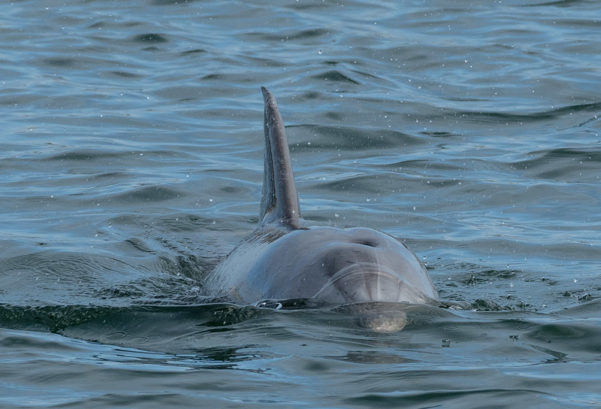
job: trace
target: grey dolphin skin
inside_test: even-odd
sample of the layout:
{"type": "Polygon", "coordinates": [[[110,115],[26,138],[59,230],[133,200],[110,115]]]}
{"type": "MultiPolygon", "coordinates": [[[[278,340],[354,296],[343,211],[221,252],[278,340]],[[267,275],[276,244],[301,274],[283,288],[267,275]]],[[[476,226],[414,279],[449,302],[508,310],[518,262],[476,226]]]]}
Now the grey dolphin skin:
{"type": "MultiPolygon", "coordinates": [[[[398,303],[425,304],[434,302],[439,298],[427,272],[413,253],[403,244],[390,236],[369,228],[354,228],[344,229],[329,227],[307,226],[301,216],[283,121],[274,97],[267,89],[262,88],[265,103],[264,116],[265,150],[264,176],[259,227],[237,247],[214,271],[207,282],[209,288],[226,292],[227,296],[237,302],[256,303],[264,300],[313,299],[321,303],[336,305],[361,305],[367,303],[398,303]]],[[[406,324],[405,315],[401,312],[384,315],[373,312],[373,308],[358,309],[361,324],[379,331],[397,331],[406,324]]]]}

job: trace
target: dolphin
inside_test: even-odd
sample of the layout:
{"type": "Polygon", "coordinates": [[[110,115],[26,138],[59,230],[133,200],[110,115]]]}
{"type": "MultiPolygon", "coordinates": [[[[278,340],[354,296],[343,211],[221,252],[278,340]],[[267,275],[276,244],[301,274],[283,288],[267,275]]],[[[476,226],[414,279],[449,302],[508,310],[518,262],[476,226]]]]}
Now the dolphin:
{"type": "Polygon", "coordinates": [[[438,295],[426,270],[415,255],[402,243],[389,235],[369,228],[338,228],[323,226],[310,226],[302,219],[293,174],[283,120],[274,97],[266,88],[262,87],[264,102],[264,133],[265,137],[264,174],[259,224],[256,230],[244,240],[215,268],[205,285],[210,289],[219,291],[235,302],[258,305],[266,300],[310,299],[328,305],[370,305],[353,309],[360,317],[360,323],[377,331],[387,332],[400,330],[406,323],[406,315],[395,308],[392,313],[374,313],[373,303],[433,304],[438,299],[438,295]]]}

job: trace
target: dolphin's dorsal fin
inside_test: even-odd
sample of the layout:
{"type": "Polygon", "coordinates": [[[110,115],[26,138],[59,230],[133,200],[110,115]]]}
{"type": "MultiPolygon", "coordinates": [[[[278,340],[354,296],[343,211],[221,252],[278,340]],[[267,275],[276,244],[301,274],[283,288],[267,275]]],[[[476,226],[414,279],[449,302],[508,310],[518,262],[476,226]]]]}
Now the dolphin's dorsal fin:
{"type": "Polygon", "coordinates": [[[278,223],[291,228],[299,228],[300,209],[292,169],[287,139],[282,118],[273,95],[266,88],[261,87],[264,98],[264,129],[265,139],[264,174],[260,215],[261,225],[278,223]]]}

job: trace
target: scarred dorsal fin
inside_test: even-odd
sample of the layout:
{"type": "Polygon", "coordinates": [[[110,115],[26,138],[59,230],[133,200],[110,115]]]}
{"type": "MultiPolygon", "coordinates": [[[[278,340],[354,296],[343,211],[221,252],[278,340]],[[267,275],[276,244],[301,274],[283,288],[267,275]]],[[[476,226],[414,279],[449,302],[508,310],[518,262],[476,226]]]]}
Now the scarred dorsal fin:
{"type": "Polygon", "coordinates": [[[261,88],[264,98],[264,123],[265,145],[264,174],[260,216],[261,224],[278,223],[294,229],[299,228],[300,209],[290,159],[288,144],[283,121],[274,97],[265,87],[261,88]]]}

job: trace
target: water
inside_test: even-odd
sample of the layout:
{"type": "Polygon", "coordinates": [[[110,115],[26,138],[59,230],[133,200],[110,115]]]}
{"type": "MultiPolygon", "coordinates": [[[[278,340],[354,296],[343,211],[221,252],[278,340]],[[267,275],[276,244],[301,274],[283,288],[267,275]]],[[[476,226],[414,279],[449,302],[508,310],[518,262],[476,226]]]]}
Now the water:
{"type": "Polygon", "coordinates": [[[0,163],[0,404],[2,408],[217,407],[272,408],[411,407],[515,407],[576,408],[601,406],[601,215],[601,69],[601,7],[597,1],[386,2],[328,1],[242,2],[102,1],[21,1],[0,5],[0,100],[2,140],[0,163]],[[281,311],[233,305],[203,293],[202,279],[257,223],[263,165],[261,84],[276,94],[286,123],[304,218],[323,225],[373,227],[405,240],[426,265],[448,308],[416,307],[408,311],[409,325],[397,334],[374,334],[356,325],[351,316],[338,309],[292,309],[281,311]]]}

